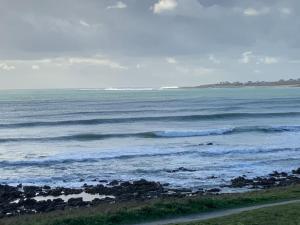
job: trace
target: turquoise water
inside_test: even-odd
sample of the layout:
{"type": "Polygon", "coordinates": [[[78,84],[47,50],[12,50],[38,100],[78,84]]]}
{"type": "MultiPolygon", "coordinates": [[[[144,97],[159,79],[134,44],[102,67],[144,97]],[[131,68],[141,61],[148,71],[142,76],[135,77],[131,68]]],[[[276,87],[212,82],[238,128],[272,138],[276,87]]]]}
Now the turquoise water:
{"type": "Polygon", "coordinates": [[[80,186],[84,183],[97,183],[96,179],[109,181],[114,179],[131,180],[142,178],[169,183],[175,187],[210,187],[226,183],[233,177],[244,174],[248,176],[266,175],[274,170],[287,171],[300,166],[300,88],[238,88],[212,89],[130,90],[12,90],[0,91],[0,183],[16,184],[21,183],[75,186],[80,186]],[[169,172],[183,166],[191,171],[169,172]]]}

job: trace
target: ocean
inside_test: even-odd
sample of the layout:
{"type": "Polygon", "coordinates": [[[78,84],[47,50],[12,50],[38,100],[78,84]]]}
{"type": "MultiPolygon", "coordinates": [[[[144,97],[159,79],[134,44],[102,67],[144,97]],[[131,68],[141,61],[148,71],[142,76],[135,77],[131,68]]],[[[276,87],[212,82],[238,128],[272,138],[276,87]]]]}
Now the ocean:
{"type": "Polygon", "coordinates": [[[79,187],[85,183],[94,184],[102,180],[136,180],[141,178],[164,183],[169,183],[171,187],[179,188],[186,187],[190,188],[213,187],[227,183],[234,177],[244,175],[251,177],[266,175],[274,170],[289,171],[300,166],[300,89],[284,87],[252,87],[254,88],[160,89],[105,89],[41,90],[0,90],[0,183],[15,185],[21,183],[26,184],[79,187]]]}

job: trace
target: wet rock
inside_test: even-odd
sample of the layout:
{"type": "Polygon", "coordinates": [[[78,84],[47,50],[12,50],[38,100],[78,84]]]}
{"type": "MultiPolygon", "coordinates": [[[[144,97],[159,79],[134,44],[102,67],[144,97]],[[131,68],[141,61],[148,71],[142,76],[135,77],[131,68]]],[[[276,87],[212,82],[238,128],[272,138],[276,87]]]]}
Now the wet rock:
{"type": "Polygon", "coordinates": [[[91,186],[86,183],[84,183],[82,187],[85,188],[91,186]]]}
{"type": "Polygon", "coordinates": [[[206,192],[213,193],[217,193],[221,191],[221,189],[219,188],[214,188],[206,190],[206,192]]]}
{"type": "Polygon", "coordinates": [[[44,185],[43,188],[44,190],[48,190],[52,188],[51,187],[47,185],[44,185]]]}
{"type": "Polygon", "coordinates": [[[24,186],[23,189],[24,193],[27,198],[35,197],[37,193],[38,193],[42,192],[42,188],[37,186],[24,186]]]}
{"type": "Polygon", "coordinates": [[[131,185],[131,184],[133,184],[128,181],[124,181],[126,182],[122,182],[120,185],[123,187],[127,187],[131,185]]]}
{"type": "Polygon", "coordinates": [[[49,211],[49,205],[51,201],[47,201],[43,200],[44,201],[40,201],[35,204],[35,208],[37,211],[38,212],[44,212],[49,211]]]}
{"type": "Polygon", "coordinates": [[[249,179],[245,179],[247,178],[240,176],[231,180],[231,184],[230,187],[239,188],[240,188],[253,184],[253,180],[249,179]]]}
{"type": "Polygon", "coordinates": [[[108,183],[108,180],[107,180],[101,179],[103,180],[99,180],[100,183],[108,183]]]}
{"type": "Polygon", "coordinates": [[[83,190],[82,189],[72,188],[68,188],[58,187],[53,189],[47,190],[46,191],[46,196],[50,195],[51,196],[57,197],[61,195],[62,195],[79,194],[83,192],[83,190]]]}
{"type": "Polygon", "coordinates": [[[48,195],[56,197],[62,195],[62,189],[60,188],[56,188],[54,189],[50,189],[47,193],[48,195]]]}
{"type": "Polygon", "coordinates": [[[254,179],[254,185],[257,186],[262,186],[264,188],[269,188],[275,186],[277,180],[275,179],[277,178],[272,177],[268,178],[258,177],[254,179]]]}
{"type": "Polygon", "coordinates": [[[294,170],[292,170],[292,173],[295,174],[300,174],[300,167],[294,170]]]}
{"type": "Polygon", "coordinates": [[[85,187],[84,191],[87,193],[92,194],[109,194],[109,188],[108,188],[101,184],[99,184],[95,186],[89,186],[85,187]]]}
{"type": "Polygon", "coordinates": [[[64,187],[62,191],[64,195],[79,194],[83,192],[83,190],[81,189],[65,188],[64,187]]]}
{"type": "Polygon", "coordinates": [[[84,202],[82,197],[78,198],[70,198],[67,203],[69,206],[74,206],[72,207],[76,206],[75,207],[83,206],[87,204],[88,203],[84,202]]]}
{"type": "Polygon", "coordinates": [[[153,191],[157,190],[158,191],[163,189],[162,185],[158,182],[153,182],[147,181],[144,179],[140,179],[142,180],[136,181],[133,182],[132,187],[133,190],[142,191],[146,192],[147,191],[153,191]]]}
{"type": "Polygon", "coordinates": [[[119,181],[115,180],[114,180],[110,182],[109,185],[114,186],[118,185],[119,183],[119,181]]]}
{"type": "Polygon", "coordinates": [[[192,172],[197,171],[193,169],[189,169],[184,167],[179,167],[179,168],[171,170],[167,170],[165,171],[169,173],[182,172],[192,172]]]}
{"type": "Polygon", "coordinates": [[[214,144],[211,142],[207,142],[209,143],[202,143],[198,144],[198,146],[202,146],[206,145],[209,146],[214,144]]]}
{"type": "Polygon", "coordinates": [[[269,175],[269,176],[274,177],[286,177],[289,175],[285,172],[272,171],[274,172],[270,174],[269,175]]]}
{"type": "Polygon", "coordinates": [[[9,202],[13,201],[19,198],[21,198],[22,194],[22,192],[18,190],[18,188],[17,187],[13,187],[8,185],[0,185],[0,203],[9,202]]]}
{"type": "Polygon", "coordinates": [[[104,202],[102,201],[104,200],[97,198],[96,198],[92,200],[91,205],[98,205],[104,202]]]}
{"type": "Polygon", "coordinates": [[[176,188],[178,189],[173,189],[174,192],[181,193],[190,193],[193,191],[189,188],[176,188]]]}

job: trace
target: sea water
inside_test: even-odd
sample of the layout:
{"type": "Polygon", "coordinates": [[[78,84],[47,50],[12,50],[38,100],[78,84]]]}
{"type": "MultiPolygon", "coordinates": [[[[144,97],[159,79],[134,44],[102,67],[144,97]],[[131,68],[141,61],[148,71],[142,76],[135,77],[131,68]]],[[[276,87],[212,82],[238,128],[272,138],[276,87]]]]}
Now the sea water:
{"type": "Polygon", "coordinates": [[[255,87],[251,88],[163,89],[107,89],[49,90],[0,90],[0,183],[15,184],[21,183],[28,184],[77,187],[85,183],[94,183],[100,180],[136,180],[142,178],[169,184],[173,187],[211,187],[226,183],[234,177],[241,175],[251,177],[265,175],[275,170],[288,171],[300,166],[300,88],[276,87],[255,87]]]}

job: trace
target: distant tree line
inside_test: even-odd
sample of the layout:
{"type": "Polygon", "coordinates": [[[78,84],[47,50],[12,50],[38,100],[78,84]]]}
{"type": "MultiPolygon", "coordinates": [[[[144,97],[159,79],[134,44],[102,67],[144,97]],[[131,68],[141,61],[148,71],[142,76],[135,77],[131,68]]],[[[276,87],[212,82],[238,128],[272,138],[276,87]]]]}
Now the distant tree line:
{"type": "Polygon", "coordinates": [[[261,86],[300,86],[300,78],[298,79],[290,79],[286,80],[282,79],[277,81],[256,81],[238,82],[229,82],[227,81],[214,84],[210,84],[197,86],[198,87],[234,87],[261,86]]]}

